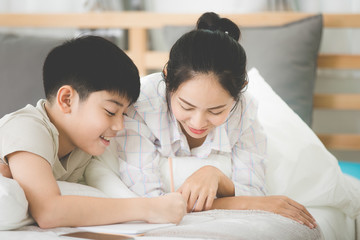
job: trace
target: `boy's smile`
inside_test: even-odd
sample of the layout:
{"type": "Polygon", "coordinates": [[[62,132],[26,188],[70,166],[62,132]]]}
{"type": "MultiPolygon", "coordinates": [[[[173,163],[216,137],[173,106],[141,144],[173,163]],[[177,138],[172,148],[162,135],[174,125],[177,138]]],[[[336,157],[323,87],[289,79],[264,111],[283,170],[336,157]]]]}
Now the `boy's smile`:
{"type": "Polygon", "coordinates": [[[111,138],[110,137],[100,136],[100,137],[103,141],[104,145],[108,146],[110,143],[111,138]]]}

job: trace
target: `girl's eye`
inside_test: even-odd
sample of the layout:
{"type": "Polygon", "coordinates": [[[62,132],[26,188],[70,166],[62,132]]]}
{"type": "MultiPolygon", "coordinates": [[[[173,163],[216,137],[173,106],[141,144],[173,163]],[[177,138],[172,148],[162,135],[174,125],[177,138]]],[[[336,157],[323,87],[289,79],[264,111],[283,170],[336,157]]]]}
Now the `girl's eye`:
{"type": "Polygon", "coordinates": [[[187,108],[180,104],[181,108],[185,110],[185,111],[189,111],[193,109],[194,108],[187,108]]]}
{"type": "Polygon", "coordinates": [[[116,114],[105,109],[108,115],[112,116],[116,116],[114,115],[116,114]]]}
{"type": "Polygon", "coordinates": [[[209,112],[213,115],[220,115],[220,114],[224,112],[222,111],[218,112],[214,113],[216,112],[211,112],[211,111],[209,112]]]}

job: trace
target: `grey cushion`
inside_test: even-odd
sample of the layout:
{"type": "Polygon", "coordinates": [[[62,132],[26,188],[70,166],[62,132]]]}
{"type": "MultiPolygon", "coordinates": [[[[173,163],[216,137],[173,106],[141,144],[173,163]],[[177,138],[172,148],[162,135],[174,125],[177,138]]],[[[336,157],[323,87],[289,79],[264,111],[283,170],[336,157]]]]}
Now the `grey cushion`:
{"type": "Polygon", "coordinates": [[[43,62],[48,52],[55,46],[61,43],[65,39],[28,36],[19,36],[11,34],[0,34],[0,118],[6,114],[21,108],[28,104],[36,104],[37,100],[44,97],[44,92],[42,82],[42,68],[43,62]]]}
{"type": "MultiPolygon", "coordinates": [[[[241,27],[242,35],[240,42],[244,47],[248,57],[248,70],[252,67],[256,67],[264,78],[279,96],[309,125],[311,125],[312,119],[313,102],[314,84],[316,76],[317,58],[319,48],[322,34],[322,15],[316,15],[286,25],[273,27],[241,27]]],[[[194,27],[172,27],[164,28],[164,34],[167,40],[168,48],[184,33],[192,29],[194,27]]]]}

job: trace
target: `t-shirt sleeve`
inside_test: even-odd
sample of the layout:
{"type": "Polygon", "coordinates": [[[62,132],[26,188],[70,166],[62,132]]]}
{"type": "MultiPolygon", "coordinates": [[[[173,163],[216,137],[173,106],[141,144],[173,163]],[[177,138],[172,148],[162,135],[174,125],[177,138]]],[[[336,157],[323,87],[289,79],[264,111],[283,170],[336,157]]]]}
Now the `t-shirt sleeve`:
{"type": "Polygon", "coordinates": [[[15,116],[4,123],[2,125],[0,128],[0,153],[3,160],[7,161],[6,156],[12,153],[19,151],[24,151],[32,153],[38,155],[43,158],[49,162],[52,167],[55,161],[56,151],[54,142],[58,140],[55,139],[46,123],[46,122],[39,118],[29,115],[31,116],[15,116]]]}

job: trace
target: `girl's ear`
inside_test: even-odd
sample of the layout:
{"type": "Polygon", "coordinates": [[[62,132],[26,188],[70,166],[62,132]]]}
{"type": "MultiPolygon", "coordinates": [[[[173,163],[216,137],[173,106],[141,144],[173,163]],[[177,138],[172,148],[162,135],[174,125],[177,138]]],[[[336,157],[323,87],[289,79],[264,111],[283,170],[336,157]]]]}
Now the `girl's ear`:
{"type": "Polygon", "coordinates": [[[73,87],[72,87],[68,85],[64,85],[58,90],[57,95],[57,99],[56,97],[57,104],[63,113],[71,113],[71,107],[74,103],[76,92],[73,87]]]}
{"type": "Polygon", "coordinates": [[[166,79],[167,75],[167,67],[168,63],[166,63],[165,66],[164,66],[161,74],[164,79],[166,79]]]}

